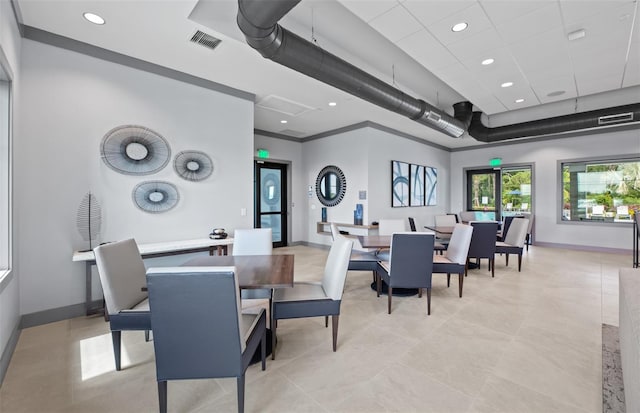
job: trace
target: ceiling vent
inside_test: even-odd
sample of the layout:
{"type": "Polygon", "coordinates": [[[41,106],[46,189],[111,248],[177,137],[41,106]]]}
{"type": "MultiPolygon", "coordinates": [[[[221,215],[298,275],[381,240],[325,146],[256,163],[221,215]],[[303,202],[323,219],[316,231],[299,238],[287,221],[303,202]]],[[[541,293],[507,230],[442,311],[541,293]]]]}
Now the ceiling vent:
{"type": "Polygon", "coordinates": [[[598,125],[606,125],[633,121],[633,112],[628,112],[630,113],[618,114],[614,115],[602,116],[598,118],[598,125]]]}
{"type": "Polygon", "coordinates": [[[291,116],[298,116],[309,111],[315,110],[315,108],[278,96],[274,95],[270,95],[257,102],[257,106],[291,116]]]}
{"type": "Polygon", "coordinates": [[[190,40],[192,42],[203,46],[208,48],[212,50],[216,48],[221,42],[221,40],[215,37],[201,31],[197,30],[190,40]]]}

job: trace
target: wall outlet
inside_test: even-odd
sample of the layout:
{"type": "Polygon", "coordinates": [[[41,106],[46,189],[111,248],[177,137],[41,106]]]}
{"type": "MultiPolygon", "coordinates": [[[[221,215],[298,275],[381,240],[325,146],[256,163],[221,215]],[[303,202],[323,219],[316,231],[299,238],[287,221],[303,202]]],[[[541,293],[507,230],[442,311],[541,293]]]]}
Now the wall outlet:
{"type": "Polygon", "coordinates": [[[246,216],[247,214],[247,209],[245,208],[241,208],[240,212],[241,216],[246,216]]]}

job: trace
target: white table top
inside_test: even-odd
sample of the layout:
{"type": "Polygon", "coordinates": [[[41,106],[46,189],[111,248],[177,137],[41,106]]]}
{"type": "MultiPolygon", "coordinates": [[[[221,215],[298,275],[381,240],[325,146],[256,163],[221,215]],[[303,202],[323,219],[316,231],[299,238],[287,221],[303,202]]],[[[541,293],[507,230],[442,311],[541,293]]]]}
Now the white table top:
{"type": "MultiPolygon", "coordinates": [[[[141,255],[153,254],[202,248],[214,246],[231,245],[233,244],[233,238],[228,237],[224,239],[214,239],[206,238],[186,240],[172,241],[155,243],[141,244],[137,244],[141,255]]],[[[72,258],[72,261],[91,261],[95,260],[94,251],[83,251],[85,252],[74,251],[72,258]]]]}

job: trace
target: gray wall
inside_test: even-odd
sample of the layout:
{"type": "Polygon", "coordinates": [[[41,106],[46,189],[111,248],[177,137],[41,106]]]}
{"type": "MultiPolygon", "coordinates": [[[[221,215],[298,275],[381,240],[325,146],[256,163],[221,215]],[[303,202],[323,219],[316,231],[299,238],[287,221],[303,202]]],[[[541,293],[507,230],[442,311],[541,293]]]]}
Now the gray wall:
{"type": "Polygon", "coordinates": [[[84,302],[84,265],[71,261],[72,251],[88,247],[76,229],[75,216],[82,197],[90,189],[102,204],[103,222],[102,242],[132,237],[142,243],[207,237],[213,227],[223,227],[230,231],[236,228],[252,226],[253,114],[253,102],[25,39],[22,54],[22,111],[19,119],[20,131],[14,154],[16,208],[21,211],[16,230],[21,234],[16,248],[21,266],[21,311],[23,315],[84,302]],[[177,176],[171,163],[158,173],[144,176],[122,175],[108,168],[100,158],[99,145],[104,135],[114,127],[130,124],[147,126],[168,139],[173,154],[190,149],[204,151],[214,160],[214,174],[203,182],[188,182],[177,176]],[[181,198],[175,209],[159,214],[148,214],[136,208],[130,194],[137,183],[155,179],[169,181],[178,187],[181,198]],[[240,208],[246,208],[247,216],[241,216],[240,208]]]}
{"type": "Polygon", "coordinates": [[[534,183],[535,187],[535,196],[533,207],[536,242],[560,244],[571,246],[623,249],[631,250],[631,225],[607,225],[579,223],[558,223],[559,204],[558,193],[558,160],[635,154],[640,157],[640,130],[626,131],[576,137],[500,146],[451,153],[451,180],[452,184],[451,203],[453,211],[459,211],[464,209],[463,169],[471,167],[487,167],[490,158],[500,157],[503,164],[535,163],[534,183]]]}

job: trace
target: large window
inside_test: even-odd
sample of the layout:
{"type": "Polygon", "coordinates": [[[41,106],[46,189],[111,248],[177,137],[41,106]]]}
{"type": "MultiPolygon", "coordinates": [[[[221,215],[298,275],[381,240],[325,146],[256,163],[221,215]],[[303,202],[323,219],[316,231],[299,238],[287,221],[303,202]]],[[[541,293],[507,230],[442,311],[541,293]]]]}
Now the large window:
{"type": "MultiPolygon", "coordinates": [[[[10,105],[10,86],[9,77],[3,68],[2,64],[3,59],[0,60],[0,282],[6,274],[8,274],[11,267],[11,178],[10,135],[11,129],[10,120],[11,116],[10,105]]],[[[0,58],[3,56],[0,49],[0,58]]]]}
{"type": "Polygon", "coordinates": [[[599,160],[561,162],[562,180],[562,220],[569,221],[630,222],[634,210],[640,209],[640,158],[627,159],[599,160]]]}

